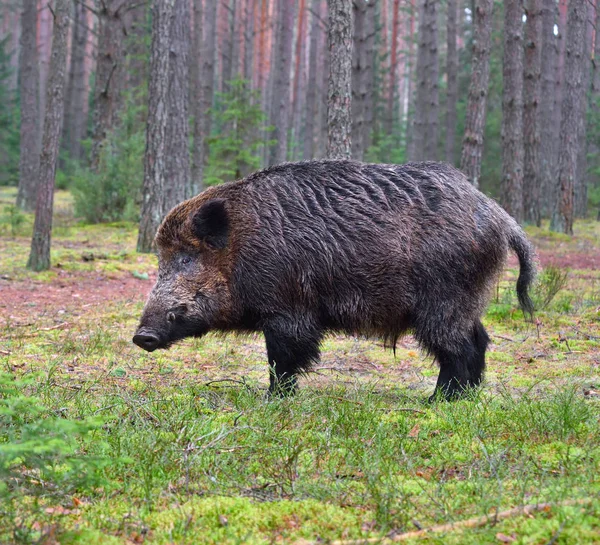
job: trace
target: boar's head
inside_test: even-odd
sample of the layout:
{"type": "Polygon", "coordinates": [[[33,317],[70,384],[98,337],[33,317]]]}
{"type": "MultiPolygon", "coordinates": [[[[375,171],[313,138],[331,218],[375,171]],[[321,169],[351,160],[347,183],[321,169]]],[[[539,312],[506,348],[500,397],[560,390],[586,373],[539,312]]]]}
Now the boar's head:
{"type": "Polygon", "coordinates": [[[167,216],[159,228],[155,241],[159,260],[159,271],[157,281],[147,300],[140,323],[133,340],[136,345],[148,351],[152,351],[158,348],[167,348],[176,341],[191,336],[200,337],[211,329],[226,327],[231,305],[231,300],[227,278],[230,261],[228,248],[230,236],[230,222],[225,199],[198,197],[176,206],[167,216]]]}

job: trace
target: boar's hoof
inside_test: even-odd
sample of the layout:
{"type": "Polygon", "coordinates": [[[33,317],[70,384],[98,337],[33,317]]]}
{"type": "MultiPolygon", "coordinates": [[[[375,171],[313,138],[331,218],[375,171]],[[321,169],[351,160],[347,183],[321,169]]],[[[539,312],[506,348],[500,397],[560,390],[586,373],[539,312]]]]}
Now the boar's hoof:
{"type": "Polygon", "coordinates": [[[268,393],[268,398],[282,398],[294,395],[298,389],[296,376],[292,376],[283,378],[276,379],[272,378],[268,393]]]}
{"type": "Polygon", "coordinates": [[[477,387],[478,386],[470,383],[465,386],[454,383],[441,387],[436,387],[433,394],[428,399],[429,404],[441,401],[455,401],[467,398],[474,392],[477,387]]]}
{"type": "Polygon", "coordinates": [[[136,334],[133,338],[133,342],[138,346],[149,352],[154,351],[158,346],[160,341],[159,337],[155,334],[147,331],[136,334]]]}

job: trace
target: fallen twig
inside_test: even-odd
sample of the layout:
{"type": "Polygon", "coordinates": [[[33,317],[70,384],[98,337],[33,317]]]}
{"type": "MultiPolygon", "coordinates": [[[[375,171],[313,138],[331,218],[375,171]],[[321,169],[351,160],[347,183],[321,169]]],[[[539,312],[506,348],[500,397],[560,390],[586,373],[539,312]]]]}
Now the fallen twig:
{"type": "Polygon", "coordinates": [[[558,507],[574,505],[586,505],[592,502],[593,498],[585,498],[576,500],[567,500],[562,502],[552,503],[543,503],[527,505],[510,509],[489,515],[482,516],[446,524],[437,525],[421,530],[405,532],[391,537],[378,537],[361,539],[345,540],[339,540],[331,542],[331,545],[366,545],[372,543],[384,544],[404,541],[427,536],[434,533],[440,533],[479,527],[489,524],[494,524],[499,521],[514,517],[526,515],[530,515],[536,512],[549,510],[554,507],[558,507]]]}
{"type": "Polygon", "coordinates": [[[49,327],[39,328],[40,331],[50,331],[58,329],[61,329],[70,325],[70,322],[65,322],[49,327]]]}

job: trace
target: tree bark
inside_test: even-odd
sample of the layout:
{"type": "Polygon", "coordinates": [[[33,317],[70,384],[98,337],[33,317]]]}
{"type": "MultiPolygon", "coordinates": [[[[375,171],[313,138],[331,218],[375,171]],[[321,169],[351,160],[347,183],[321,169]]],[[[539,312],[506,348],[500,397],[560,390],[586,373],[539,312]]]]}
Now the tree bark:
{"type": "Polygon", "coordinates": [[[45,111],[43,137],[39,171],[39,181],[32,241],[27,267],[35,271],[46,270],[50,268],[50,253],[55,175],[59,149],[64,109],[64,94],[67,59],[67,39],[69,24],[69,0],[56,0],[54,6],[54,22],[53,39],[47,85],[46,112],[45,111]]]}
{"type": "Polygon", "coordinates": [[[39,68],[37,50],[37,0],[24,0],[21,21],[22,30],[21,37],[21,47],[19,56],[20,74],[21,123],[20,130],[20,171],[17,201],[17,205],[25,210],[30,211],[35,207],[36,185],[38,178],[40,154],[39,95],[39,68]]]}
{"type": "Polygon", "coordinates": [[[72,30],[71,54],[65,104],[65,125],[63,133],[63,144],[71,158],[80,161],[83,157],[82,141],[85,137],[87,124],[88,104],[86,89],[86,77],[85,60],[88,28],[86,19],[85,6],[78,2],[74,3],[74,20],[72,30]]]}
{"type": "Polygon", "coordinates": [[[296,41],[294,67],[294,83],[292,100],[293,112],[293,121],[292,125],[293,135],[293,141],[295,145],[295,155],[300,146],[300,136],[302,121],[302,108],[304,103],[302,90],[304,78],[304,67],[305,33],[306,9],[306,4],[305,0],[300,0],[299,5],[298,24],[296,36],[296,41]]]}
{"type": "Polygon", "coordinates": [[[593,0],[588,0],[587,9],[586,26],[585,24],[584,66],[582,83],[584,90],[584,97],[583,113],[579,120],[578,128],[579,148],[574,193],[574,216],[580,218],[587,216],[587,203],[588,199],[587,192],[588,175],[587,168],[587,119],[588,95],[591,85],[592,57],[594,33],[595,11],[593,0]]]}
{"type": "Polygon", "coordinates": [[[558,132],[556,128],[554,114],[555,103],[558,50],[558,40],[554,33],[557,10],[555,0],[543,0],[542,23],[542,44],[541,85],[538,122],[539,122],[540,145],[539,149],[538,174],[541,193],[542,215],[547,218],[551,213],[552,200],[551,195],[556,187],[555,178],[557,161],[556,154],[558,132]]]}
{"type": "Polygon", "coordinates": [[[351,86],[352,64],[352,37],[353,33],[352,10],[352,0],[328,0],[328,45],[330,58],[329,69],[328,96],[328,134],[327,157],[331,159],[349,159],[351,155],[351,111],[352,93],[351,86]]]}
{"type": "Polygon", "coordinates": [[[125,30],[122,18],[122,10],[126,7],[127,1],[123,2],[116,0],[107,0],[99,3],[99,33],[97,51],[97,61],[95,79],[93,125],[92,145],[90,162],[92,169],[97,170],[99,163],[101,148],[109,132],[114,126],[118,118],[117,113],[120,106],[121,93],[124,76],[124,40],[125,30]]]}
{"type": "Polygon", "coordinates": [[[541,72],[542,14],[542,0],[529,0],[526,12],[527,18],[525,26],[523,99],[524,101],[523,120],[524,160],[523,196],[524,214],[525,221],[541,226],[541,181],[539,163],[540,134],[539,129],[539,109],[541,86],[540,76],[541,72]]]}
{"type": "Polygon", "coordinates": [[[248,81],[250,86],[253,86],[253,78],[254,38],[255,12],[256,6],[253,0],[246,0],[245,9],[244,38],[244,64],[243,75],[244,79],[248,81]]]}
{"type": "Polygon", "coordinates": [[[490,68],[489,63],[491,47],[493,0],[475,0],[474,19],[474,32],[471,75],[465,123],[465,132],[463,143],[460,167],[475,187],[479,187],[484,140],[484,132],[490,68]]]}
{"type": "Polygon", "coordinates": [[[373,79],[375,19],[375,4],[367,0],[354,0],[353,4],[354,12],[354,41],[352,75],[352,158],[361,161],[368,146],[371,124],[369,119],[372,115],[373,79]]]}
{"type": "Polygon", "coordinates": [[[274,58],[272,69],[272,92],[270,100],[270,125],[274,128],[268,137],[274,142],[270,147],[268,159],[268,164],[272,165],[285,162],[287,158],[287,140],[290,115],[290,71],[292,60],[292,54],[294,11],[295,0],[279,0],[276,28],[274,58]]]}
{"type": "Polygon", "coordinates": [[[308,160],[314,158],[315,130],[315,124],[318,110],[317,77],[317,61],[319,53],[319,37],[320,29],[318,17],[320,12],[320,0],[312,0],[311,9],[311,19],[309,43],[308,77],[307,85],[306,116],[304,134],[303,159],[308,160]]]}
{"type": "Polygon", "coordinates": [[[396,120],[397,92],[398,83],[396,77],[398,61],[398,45],[399,23],[400,0],[393,0],[392,26],[392,30],[390,48],[390,64],[387,101],[387,113],[385,117],[386,125],[386,134],[391,135],[394,129],[394,121],[396,120]]]}
{"type": "MultiPolygon", "coordinates": [[[[600,186],[600,0],[596,0],[595,25],[596,32],[595,37],[594,60],[592,64],[592,80],[590,96],[591,110],[590,123],[594,123],[594,126],[589,128],[591,136],[588,140],[587,148],[588,152],[588,156],[593,158],[595,167],[590,174],[590,186],[596,187],[600,186]]],[[[597,218],[600,222],[600,205],[597,214],[597,218]]]]}
{"type": "Polygon", "coordinates": [[[185,0],[175,0],[169,35],[170,44],[169,59],[168,122],[165,135],[166,141],[165,161],[163,214],[185,199],[191,196],[189,145],[189,69],[190,17],[189,2],[185,0]]]}
{"type": "Polygon", "coordinates": [[[166,158],[167,147],[166,142],[167,126],[169,122],[169,67],[170,25],[173,14],[175,0],[155,0],[153,11],[150,75],[148,94],[148,114],[146,134],[146,150],[144,160],[143,198],[137,248],[138,252],[151,252],[153,248],[153,240],[164,214],[163,195],[165,186],[166,158]]]}
{"type": "Polygon", "coordinates": [[[584,114],[585,90],[583,86],[584,72],[586,64],[585,47],[585,30],[587,18],[587,0],[570,0],[568,8],[567,30],[564,67],[565,73],[562,98],[559,153],[558,196],[551,222],[551,230],[573,235],[573,221],[574,211],[573,207],[575,180],[577,173],[577,157],[579,149],[578,130],[579,120],[584,114]]]}
{"type": "Polygon", "coordinates": [[[502,169],[501,198],[504,208],[517,222],[522,223],[524,218],[523,207],[523,170],[524,166],[523,131],[523,9],[522,0],[506,0],[504,4],[505,11],[504,26],[503,85],[502,132],[502,169]]]}
{"type": "Polygon", "coordinates": [[[217,0],[205,0],[205,14],[203,34],[203,48],[197,59],[202,59],[202,66],[200,72],[200,81],[196,82],[196,93],[200,98],[194,103],[194,143],[192,157],[192,181],[191,194],[196,196],[203,188],[204,168],[209,152],[208,139],[211,133],[212,117],[210,110],[212,106],[214,94],[215,72],[216,21],[217,7],[217,0]]]}
{"type": "Polygon", "coordinates": [[[447,64],[446,68],[447,76],[447,100],[445,152],[445,161],[453,165],[455,161],[456,123],[457,117],[458,83],[458,63],[457,40],[457,0],[448,0],[447,9],[447,64]]]}

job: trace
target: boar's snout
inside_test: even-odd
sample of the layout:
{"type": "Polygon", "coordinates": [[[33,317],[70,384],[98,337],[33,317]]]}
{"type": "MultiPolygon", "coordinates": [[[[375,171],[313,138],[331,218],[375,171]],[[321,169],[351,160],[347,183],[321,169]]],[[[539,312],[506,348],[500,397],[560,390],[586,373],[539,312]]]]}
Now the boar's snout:
{"type": "Polygon", "coordinates": [[[158,348],[160,343],[160,339],[157,334],[149,330],[141,328],[135,335],[132,340],[138,346],[146,351],[151,352],[158,348]]]}

